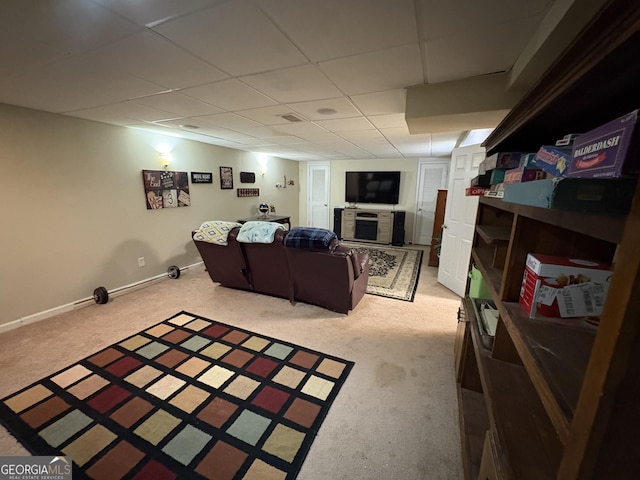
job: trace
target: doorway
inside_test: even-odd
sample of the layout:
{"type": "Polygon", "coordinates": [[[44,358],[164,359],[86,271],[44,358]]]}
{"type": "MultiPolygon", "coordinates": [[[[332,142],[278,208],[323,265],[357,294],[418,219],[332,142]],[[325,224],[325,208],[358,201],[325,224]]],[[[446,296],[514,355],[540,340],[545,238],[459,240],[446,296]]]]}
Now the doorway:
{"type": "Polygon", "coordinates": [[[307,214],[307,226],[320,228],[331,229],[330,222],[329,202],[330,184],[330,166],[329,162],[309,162],[308,167],[307,179],[308,189],[307,214]]]}
{"type": "Polygon", "coordinates": [[[446,188],[450,164],[450,161],[434,160],[420,160],[418,164],[418,174],[417,197],[416,212],[414,226],[413,244],[431,245],[435,218],[435,213],[438,189],[446,188]]]}

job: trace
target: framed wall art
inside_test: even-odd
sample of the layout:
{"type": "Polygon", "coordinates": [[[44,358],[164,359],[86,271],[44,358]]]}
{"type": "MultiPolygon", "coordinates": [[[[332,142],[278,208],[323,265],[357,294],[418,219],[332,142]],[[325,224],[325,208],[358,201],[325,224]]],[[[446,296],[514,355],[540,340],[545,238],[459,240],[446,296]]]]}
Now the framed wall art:
{"type": "Polygon", "coordinates": [[[212,173],[210,172],[191,172],[191,182],[194,184],[209,184],[213,183],[212,180],[212,173]]]}
{"type": "Polygon", "coordinates": [[[220,185],[221,189],[233,189],[233,178],[232,167],[224,167],[220,166],[220,185]]]}
{"type": "Polygon", "coordinates": [[[191,205],[190,199],[189,188],[188,173],[163,170],[143,170],[142,172],[144,189],[147,209],[154,209],[185,207],[191,205]]]}
{"type": "Polygon", "coordinates": [[[240,172],[240,182],[243,183],[255,183],[255,173],[253,172],[240,172]]]}

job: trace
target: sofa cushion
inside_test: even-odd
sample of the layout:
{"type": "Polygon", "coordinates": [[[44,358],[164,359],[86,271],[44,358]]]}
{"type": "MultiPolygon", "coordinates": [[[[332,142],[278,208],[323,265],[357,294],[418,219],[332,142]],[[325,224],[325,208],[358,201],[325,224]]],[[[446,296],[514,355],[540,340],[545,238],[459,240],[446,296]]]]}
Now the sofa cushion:
{"type": "Polygon", "coordinates": [[[227,238],[229,233],[233,228],[242,226],[238,222],[221,221],[216,220],[212,221],[203,222],[199,229],[193,233],[193,239],[196,240],[225,246],[228,245],[227,238]]]}
{"type": "Polygon", "coordinates": [[[248,221],[242,225],[238,234],[237,239],[238,242],[247,243],[273,243],[275,237],[275,233],[279,230],[285,230],[284,225],[275,222],[257,221],[248,221]]]}
{"type": "Polygon", "coordinates": [[[294,227],[289,233],[285,239],[285,246],[292,248],[301,248],[323,250],[331,250],[335,248],[337,237],[335,233],[327,229],[310,227],[294,227]]]}

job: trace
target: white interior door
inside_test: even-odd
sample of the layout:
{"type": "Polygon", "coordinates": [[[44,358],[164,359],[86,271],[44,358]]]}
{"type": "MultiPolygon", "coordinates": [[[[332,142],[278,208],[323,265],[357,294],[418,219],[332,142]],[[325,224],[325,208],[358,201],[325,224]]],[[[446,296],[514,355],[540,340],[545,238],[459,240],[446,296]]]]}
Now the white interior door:
{"type": "Polygon", "coordinates": [[[422,245],[431,245],[433,230],[438,189],[446,188],[449,169],[449,162],[435,161],[425,161],[419,163],[417,195],[418,195],[414,230],[414,236],[413,243],[422,245]]]}
{"type": "Polygon", "coordinates": [[[331,229],[330,222],[329,202],[330,170],[329,162],[314,162],[308,164],[308,205],[307,220],[308,226],[322,228],[331,229]]]}
{"type": "Polygon", "coordinates": [[[480,162],[485,158],[485,148],[478,145],[454,149],[452,153],[451,167],[443,227],[442,243],[438,274],[438,281],[458,295],[464,296],[466,287],[472,243],[475,225],[478,202],[478,196],[465,196],[465,189],[470,186],[470,180],[477,175],[480,162]]]}

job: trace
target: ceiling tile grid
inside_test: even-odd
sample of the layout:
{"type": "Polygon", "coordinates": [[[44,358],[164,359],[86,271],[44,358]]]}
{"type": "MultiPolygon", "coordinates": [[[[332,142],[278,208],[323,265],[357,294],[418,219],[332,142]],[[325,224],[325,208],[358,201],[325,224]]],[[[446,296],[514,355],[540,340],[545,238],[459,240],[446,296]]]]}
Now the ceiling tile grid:
{"type": "Polygon", "coordinates": [[[122,126],[128,126],[213,144],[298,160],[448,156],[463,132],[411,135],[404,120],[406,87],[509,70],[551,6],[551,0],[489,0],[481,3],[464,0],[180,0],[23,0],[0,2],[0,102],[122,126]]]}

